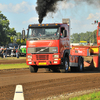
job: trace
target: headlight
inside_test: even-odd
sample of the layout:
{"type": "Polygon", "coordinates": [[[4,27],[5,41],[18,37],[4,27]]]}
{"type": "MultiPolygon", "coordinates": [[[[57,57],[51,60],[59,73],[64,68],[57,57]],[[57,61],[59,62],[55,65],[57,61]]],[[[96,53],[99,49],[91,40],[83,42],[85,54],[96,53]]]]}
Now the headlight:
{"type": "Polygon", "coordinates": [[[55,55],[52,57],[57,58],[59,57],[59,55],[55,55]]]}
{"type": "Polygon", "coordinates": [[[58,48],[56,47],[50,47],[49,50],[49,52],[53,53],[57,53],[58,52],[58,48]]]}
{"type": "Polygon", "coordinates": [[[32,58],[32,55],[28,55],[27,58],[32,58]]]}

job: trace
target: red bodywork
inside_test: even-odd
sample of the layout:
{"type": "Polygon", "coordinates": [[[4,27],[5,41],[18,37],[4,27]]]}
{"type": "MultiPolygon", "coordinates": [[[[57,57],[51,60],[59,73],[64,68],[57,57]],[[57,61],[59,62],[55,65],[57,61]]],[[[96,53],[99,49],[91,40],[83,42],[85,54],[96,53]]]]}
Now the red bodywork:
{"type": "MultiPolygon", "coordinates": [[[[53,55],[55,54],[28,54],[27,52],[27,56],[30,55],[32,55],[32,59],[29,60],[28,58],[27,60],[27,64],[30,65],[30,64],[28,62],[30,62],[31,60],[32,64],[31,65],[38,65],[41,63],[42,66],[42,64],[45,65],[50,65],[55,63],[53,63],[54,61],[53,55]],[[35,62],[37,63],[34,63],[35,62]]],[[[40,40],[38,41],[27,41],[27,48],[32,47],[30,48],[35,47],[58,47],[58,52],[60,51],[59,46],[59,40],[40,40]]],[[[61,54],[59,53],[57,53],[59,56],[59,60],[57,60],[57,64],[60,64],[61,63],[61,59],[60,58],[61,58],[61,54]]]]}
{"type": "Polygon", "coordinates": [[[97,45],[100,46],[100,22],[98,22],[97,31],[97,45]]]}
{"type": "Polygon", "coordinates": [[[71,55],[85,56],[90,56],[92,53],[92,55],[95,54],[99,54],[99,46],[98,45],[96,46],[72,46],[72,49],[70,51],[71,55]]]}
{"type": "Polygon", "coordinates": [[[90,54],[90,47],[86,46],[72,46],[72,50],[71,48],[70,53],[71,55],[84,56],[89,56],[90,54]]]}
{"type": "Polygon", "coordinates": [[[71,55],[69,57],[70,63],[75,63],[73,64],[77,63],[78,65],[78,62],[79,56],[71,55]]]}
{"type": "MultiPolygon", "coordinates": [[[[61,60],[63,57],[65,49],[66,50],[70,50],[70,41],[69,26],[66,24],[59,24],[60,26],[60,28],[63,28],[62,27],[66,29],[67,31],[67,37],[61,38],[60,38],[57,40],[40,40],[34,41],[36,40],[30,40],[32,41],[27,40],[26,45],[27,45],[26,48],[27,56],[30,55],[32,55],[32,58],[28,59],[30,58],[26,58],[26,61],[27,65],[33,65],[42,66],[55,65],[59,65],[61,64],[61,60]],[[40,47],[57,47],[58,49],[58,53],[45,53],[41,54],[41,53],[36,54],[28,53],[28,48],[37,48],[40,47]],[[58,55],[58,57],[54,58],[54,55],[58,55]]],[[[43,26],[45,26],[44,23],[43,26]]],[[[61,29],[60,31],[61,34],[61,29]]],[[[48,25],[49,27],[49,24],[48,25]]]]}
{"type": "Polygon", "coordinates": [[[74,59],[76,60],[72,62],[76,62],[77,58],[75,59],[75,56],[79,57],[77,56],[83,56],[84,58],[88,57],[89,59],[89,57],[93,59],[92,60],[91,59],[89,63],[89,60],[84,60],[84,66],[91,66],[92,65],[93,67],[93,64],[95,68],[98,68],[98,63],[99,59],[98,55],[92,55],[91,57],[91,53],[96,54],[100,53],[99,52],[99,50],[98,50],[99,46],[72,46],[72,49],[70,51],[71,55],[73,55],[74,59]],[[96,47],[96,51],[98,51],[98,52],[92,51],[93,48],[95,50],[96,47]]]}
{"type": "Polygon", "coordinates": [[[87,57],[90,58],[88,57],[92,58],[91,62],[85,61],[84,62],[84,66],[91,66],[91,65],[95,67],[96,68],[100,67],[99,66],[99,60],[100,58],[98,54],[99,54],[100,47],[99,49],[100,43],[100,22],[98,22],[97,31],[97,45],[95,46],[88,46],[90,45],[86,46],[72,46],[72,49],[70,51],[71,55],[82,56],[85,58],[87,57]]]}

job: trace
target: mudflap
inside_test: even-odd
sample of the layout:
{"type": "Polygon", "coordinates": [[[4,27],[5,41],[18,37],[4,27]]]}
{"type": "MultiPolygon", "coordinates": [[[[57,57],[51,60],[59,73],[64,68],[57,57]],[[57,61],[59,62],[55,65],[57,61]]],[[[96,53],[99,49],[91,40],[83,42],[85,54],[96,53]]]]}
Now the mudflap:
{"type": "Polygon", "coordinates": [[[91,56],[84,56],[84,70],[88,71],[93,70],[94,70],[93,57],[91,56]]]}
{"type": "Polygon", "coordinates": [[[84,57],[84,65],[85,69],[89,70],[87,69],[91,70],[95,70],[96,69],[100,70],[100,55],[94,55],[96,56],[92,56],[84,57]]]}
{"type": "Polygon", "coordinates": [[[94,67],[96,68],[100,67],[98,66],[99,62],[99,56],[94,56],[93,59],[94,67]]]}
{"type": "Polygon", "coordinates": [[[93,59],[95,70],[96,68],[99,72],[100,70],[100,55],[96,56],[94,56],[93,59]]]}

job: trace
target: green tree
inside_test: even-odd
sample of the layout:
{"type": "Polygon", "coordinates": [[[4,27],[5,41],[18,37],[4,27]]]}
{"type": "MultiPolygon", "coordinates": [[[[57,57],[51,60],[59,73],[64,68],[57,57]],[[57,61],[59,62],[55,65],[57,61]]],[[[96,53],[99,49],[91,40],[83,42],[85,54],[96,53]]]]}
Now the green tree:
{"type": "Polygon", "coordinates": [[[79,43],[80,39],[80,35],[77,33],[73,33],[75,34],[71,35],[71,42],[74,43],[79,43]]]}
{"type": "Polygon", "coordinates": [[[81,41],[87,41],[88,43],[92,43],[97,44],[97,40],[96,36],[97,30],[95,30],[92,32],[87,31],[86,33],[82,33],[84,32],[77,34],[79,33],[75,33],[71,35],[71,43],[79,43],[81,41]]]}
{"type": "Polygon", "coordinates": [[[22,45],[26,45],[26,38],[25,40],[21,39],[21,43],[22,45]]]}
{"type": "Polygon", "coordinates": [[[9,28],[9,21],[1,12],[0,10],[0,45],[6,45],[10,39],[7,37],[7,31],[9,28]]]}
{"type": "Polygon", "coordinates": [[[1,12],[0,10],[0,45],[5,45],[12,41],[12,42],[14,41],[10,39],[10,37],[16,35],[16,32],[14,28],[10,28],[9,25],[10,24],[9,21],[6,16],[4,16],[1,12]]]}
{"type": "Polygon", "coordinates": [[[97,30],[95,30],[93,31],[93,35],[94,39],[93,37],[93,43],[96,44],[97,44],[97,38],[96,33],[97,35],[97,30]]]}
{"type": "Polygon", "coordinates": [[[22,37],[20,32],[18,32],[16,33],[17,39],[21,39],[22,37]]]}
{"type": "Polygon", "coordinates": [[[19,39],[17,39],[16,42],[17,44],[21,44],[21,40],[19,39]]]}
{"type": "Polygon", "coordinates": [[[91,41],[92,32],[87,31],[85,34],[85,38],[87,39],[85,39],[89,44],[91,41]]]}
{"type": "Polygon", "coordinates": [[[9,36],[13,36],[16,35],[16,30],[13,28],[9,28],[7,31],[9,36]]]}

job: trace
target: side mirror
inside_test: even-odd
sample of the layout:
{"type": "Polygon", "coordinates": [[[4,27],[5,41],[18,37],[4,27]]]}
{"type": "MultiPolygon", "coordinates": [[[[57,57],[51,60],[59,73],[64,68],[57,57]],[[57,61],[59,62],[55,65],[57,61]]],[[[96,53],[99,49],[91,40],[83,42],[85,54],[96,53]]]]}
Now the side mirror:
{"type": "Polygon", "coordinates": [[[67,37],[67,31],[65,30],[63,30],[63,37],[67,37]]]}
{"type": "Polygon", "coordinates": [[[22,30],[22,38],[24,41],[25,37],[25,30],[22,30]]]}

